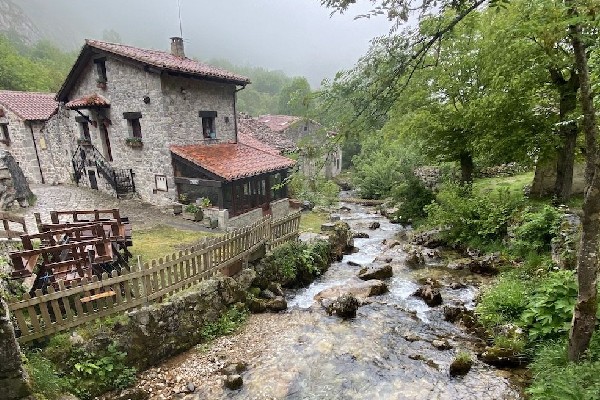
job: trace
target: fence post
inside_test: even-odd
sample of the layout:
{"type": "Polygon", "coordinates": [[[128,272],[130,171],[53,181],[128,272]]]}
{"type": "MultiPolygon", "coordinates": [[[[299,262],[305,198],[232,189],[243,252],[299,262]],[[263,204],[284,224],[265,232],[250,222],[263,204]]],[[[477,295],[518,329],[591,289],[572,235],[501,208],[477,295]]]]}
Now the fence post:
{"type": "Polygon", "coordinates": [[[264,223],[265,239],[265,252],[269,252],[271,248],[272,236],[272,225],[273,219],[272,221],[272,216],[268,216],[264,223]]]}

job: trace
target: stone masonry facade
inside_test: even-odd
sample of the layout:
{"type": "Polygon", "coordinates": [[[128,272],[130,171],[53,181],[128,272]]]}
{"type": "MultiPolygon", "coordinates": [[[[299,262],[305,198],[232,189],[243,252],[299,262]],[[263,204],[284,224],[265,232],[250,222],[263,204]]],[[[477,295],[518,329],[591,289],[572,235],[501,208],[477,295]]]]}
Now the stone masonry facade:
{"type": "MultiPolygon", "coordinates": [[[[104,88],[99,85],[94,63],[90,61],[81,74],[79,81],[71,92],[70,98],[75,99],[97,93],[110,101],[110,108],[82,110],[82,114],[86,115],[94,124],[88,124],[92,144],[108,158],[107,146],[101,137],[100,124],[104,123],[108,132],[113,167],[119,169],[132,169],[137,193],[145,201],[158,205],[170,203],[177,199],[169,146],[203,143],[236,142],[235,119],[235,85],[159,74],[145,71],[141,67],[108,57],[105,62],[107,81],[104,88]],[[141,113],[140,123],[143,147],[132,147],[125,141],[133,135],[128,121],[123,114],[130,112],[141,113]],[[203,137],[201,111],[216,112],[215,124],[216,138],[207,140],[203,137]],[[167,191],[157,190],[156,176],[167,178],[167,191]]],[[[80,125],[75,119],[77,111],[70,111],[69,121],[71,130],[77,137],[82,135],[80,125]]],[[[107,187],[98,177],[100,190],[107,187]]]]}

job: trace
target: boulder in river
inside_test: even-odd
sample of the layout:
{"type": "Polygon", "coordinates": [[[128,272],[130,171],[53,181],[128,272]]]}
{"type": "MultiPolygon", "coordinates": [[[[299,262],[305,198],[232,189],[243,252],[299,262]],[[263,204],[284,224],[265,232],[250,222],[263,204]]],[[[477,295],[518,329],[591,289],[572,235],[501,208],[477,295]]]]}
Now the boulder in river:
{"type": "Polygon", "coordinates": [[[350,266],[358,267],[362,267],[362,265],[358,263],[351,260],[348,260],[347,263],[350,266]]]}
{"type": "Polygon", "coordinates": [[[356,316],[356,312],[360,305],[359,300],[355,296],[350,293],[344,293],[329,304],[327,305],[326,310],[329,315],[335,314],[337,316],[345,319],[349,318],[353,318],[356,316]]]}
{"type": "Polygon", "coordinates": [[[525,363],[525,357],[520,353],[514,349],[510,348],[505,348],[497,346],[493,346],[487,348],[481,355],[481,360],[486,363],[494,366],[503,368],[508,367],[516,367],[521,365],[525,363]]]}
{"type": "Polygon", "coordinates": [[[239,375],[228,375],[224,380],[224,385],[227,389],[232,390],[236,390],[240,389],[243,385],[243,380],[241,376],[239,375]]]}
{"type": "Polygon", "coordinates": [[[435,288],[430,285],[424,285],[415,291],[412,295],[422,298],[429,307],[434,307],[442,304],[442,297],[439,289],[435,288]]]}
{"type": "Polygon", "coordinates": [[[352,238],[369,238],[370,236],[365,232],[354,232],[352,236],[354,237],[352,238]]]}
{"type": "Polygon", "coordinates": [[[471,356],[467,353],[463,352],[459,352],[453,361],[450,366],[449,372],[451,376],[462,376],[467,374],[470,370],[472,366],[472,361],[471,356]]]}
{"type": "Polygon", "coordinates": [[[412,234],[411,243],[416,245],[423,246],[429,248],[435,248],[446,245],[446,242],[442,239],[441,235],[442,229],[433,229],[431,230],[414,233],[412,234]]]}
{"type": "Polygon", "coordinates": [[[499,274],[498,265],[501,261],[497,255],[492,254],[485,256],[473,258],[463,258],[450,262],[447,267],[450,269],[458,270],[462,270],[467,269],[471,272],[476,274],[487,275],[495,275],[499,274]]]}
{"type": "Polygon", "coordinates": [[[393,276],[393,270],[390,264],[381,265],[366,267],[361,269],[358,276],[362,280],[366,280],[364,281],[376,279],[381,280],[389,278],[393,276]]]}
{"type": "Polygon", "coordinates": [[[374,230],[380,228],[380,223],[376,221],[374,222],[373,222],[367,227],[371,230],[374,230]]]}
{"type": "Polygon", "coordinates": [[[425,265],[425,260],[421,250],[419,246],[409,245],[405,245],[404,250],[406,254],[405,264],[410,268],[417,268],[425,265]]]}
{"type": "Polygon", "coordinates": [[[359,300],[363,300],[369,297],[383,294],[387,292],[388,288],[385,282],[378,280],[363,281],[357,278],[354,278],[341,285],[326,289],[317,294],[314,298],[317,301],[321,302],[326,299],[333,300],[346,293],[351,294],[359,300]]]}

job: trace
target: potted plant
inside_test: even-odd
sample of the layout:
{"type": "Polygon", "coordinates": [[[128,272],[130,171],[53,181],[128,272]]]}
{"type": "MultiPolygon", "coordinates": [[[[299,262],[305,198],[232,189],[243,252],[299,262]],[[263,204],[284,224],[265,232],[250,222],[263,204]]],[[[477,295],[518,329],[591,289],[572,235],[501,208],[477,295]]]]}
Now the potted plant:
{"type": "Polygon", "coordinates": [[[184,219],[190,220],[195,222],[200,221],[202,220],[204,215],[202,210],[198,205],[194,204],[190,204],[185,207],[183,214],[182,214],[184,219]]]}
{"type": "Polygon", "coordinates": [[[131,147],[134,148],[140,148],[143,146],[143,142],[141,138],[135,137],[128,137],[126,140],[126,144],[131,147]]]}

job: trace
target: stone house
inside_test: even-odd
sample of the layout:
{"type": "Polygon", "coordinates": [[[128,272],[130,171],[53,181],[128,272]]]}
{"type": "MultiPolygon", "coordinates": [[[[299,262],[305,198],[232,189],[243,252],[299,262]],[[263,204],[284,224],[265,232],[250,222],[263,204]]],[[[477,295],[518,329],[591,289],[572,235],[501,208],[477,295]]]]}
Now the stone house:
{"type": "Polygon", "coordinates": [[[310,119],[295,116],[281,115],[265,115],[255,118],[245,115],[240,115],[238,121],[240,143],[253,143],[258,146],[258,142],[276,151],[280,154],[285,155],[298,154],[298,170],[305,175],[321,175],[327,178],[333,177],[341,173],[342,154],[341,147],[329,140],[335,136],[334,132],[327,131],[322,125],[310,119]]]}
{"type": "Polygon", "coordinates": [[[159,205],[170,204],[184,197],[189,201],[205,196],[221,209],[229,209],[232,216],[257,207],[268,209],[268,202],[275,197],[269,183],[282,179],[293,164],[293,160],[238,143],[236,109],[236,93],[250,83],[248,78],[186,58],[182,38],[171,38],[171,53],[93,40],[87,40],[66,80],[56,96],[60,110],[65,110],[73,134],[70,140],[72,170],[76,183],[119,195],[134,191],[142,200],[159,205]]]}
{"type": "Polygon", "coordinates": [[[29,183],[48,183],[52,184],[68,181],[70,174],[68,167],[63,161],[65,157],[69,155],[69,150],[62,146],[63,139],[58,116],[58,104],[53,93],[42,93],[11,91],[1,90],[0,95],[0,148],[9,151],[13,156],[23,171],[25,176],[29,183]]]}

